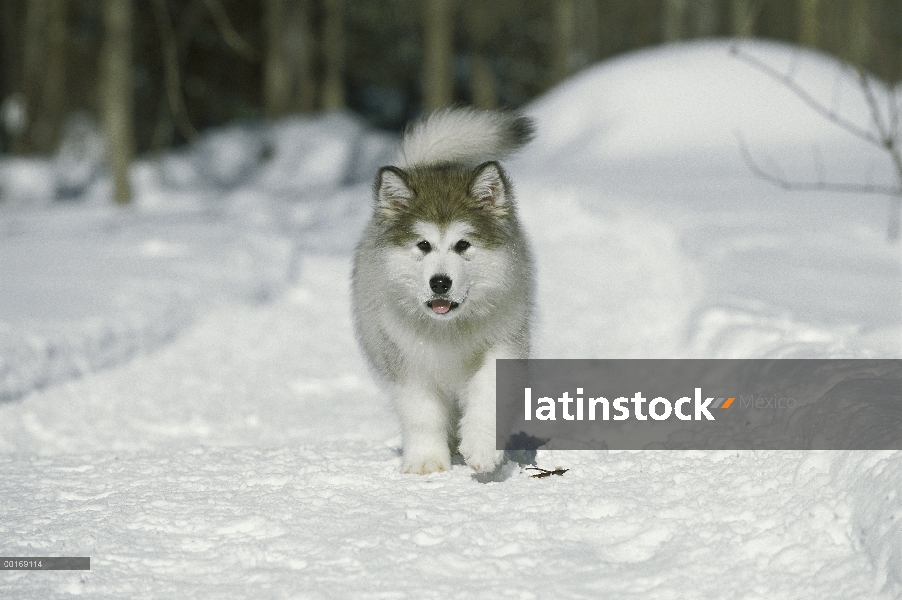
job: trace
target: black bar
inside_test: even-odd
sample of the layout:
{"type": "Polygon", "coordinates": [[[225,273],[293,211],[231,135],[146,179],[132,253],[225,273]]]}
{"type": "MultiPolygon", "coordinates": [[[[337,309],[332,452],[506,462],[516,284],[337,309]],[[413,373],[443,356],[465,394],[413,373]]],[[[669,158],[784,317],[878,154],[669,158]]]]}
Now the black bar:
{"type": "Polygon", "coordinates": [[[90,557],[0,557],[0,570],[90,570],[90,557]]]}

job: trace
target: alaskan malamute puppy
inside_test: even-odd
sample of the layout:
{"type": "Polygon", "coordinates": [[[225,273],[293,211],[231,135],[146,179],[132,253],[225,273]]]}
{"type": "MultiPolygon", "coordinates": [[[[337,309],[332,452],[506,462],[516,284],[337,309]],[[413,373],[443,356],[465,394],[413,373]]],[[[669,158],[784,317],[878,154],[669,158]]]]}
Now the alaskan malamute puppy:
{"type": "Polygon", "coordinates": [[[357,337],[374,370],[388,385],[403,427],[403,472],[423,474],[450,469],[452,453],[459,452],[470,467],[479,472],[492,471],[501,463],[503,453],[495,450],[495,359],[528,357],[534,298],[534,270],[528,244],[517,218],[512,187],[498,161],[531,140],[533,123],[523,116],[471,109],[450,109],[434,113],[407,129],[396,165],[380,168],[374,187],[375,211],[356,250],[353,278],[353,309],[357,337]]]}

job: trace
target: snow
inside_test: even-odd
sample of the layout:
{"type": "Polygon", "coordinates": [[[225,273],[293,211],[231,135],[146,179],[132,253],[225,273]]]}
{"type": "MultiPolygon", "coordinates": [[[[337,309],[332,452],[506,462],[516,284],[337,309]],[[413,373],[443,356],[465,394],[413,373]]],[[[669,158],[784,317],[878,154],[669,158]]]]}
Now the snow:
{"type": "MultiPolygon", "coordinates": [[[[888,167],[887,158],[809,108],[783,84],[752,68],[742,57],[761,60],[781,73],[786,73],[837,116],[864,130],[871,129],[869,108],[859,88],[857,72],[826,55],[793,51],[772,42],[736,42],[737,56],[730,41],[700,42],[636,52],[579,74],[536,101],[530,111],[540,122],[538,139],[529,154],[532,158],[562,166],[568,163],[588,169],[612,161],[656,160],[659,170],[677,169],[684,174],[710,170],[710,161],[721,164],[721,169],[738,167],[741,160],[734,140],[738,133],[752,150],[766,149],[773,162],[789,167],[813,162],[815,148],[829,173],[846,167],[859,178],[867,161],[888,167]],[[844,158],[851,149],[862,154],[851,165],[844,158]]],[[[876,82],[875,94],[886,95],[876,82]]],[[[886,170],[875,170],[875,176],[886,170]]]]}
{"type": "Polygon", "coordinates": [[[14,399],[51,383],[121,362],[138,352],[152,349],[172,339],[198,315],[215,306],[238,301],[263,301],[284,287],[293,249],[287,240],[265,229],[254,231],[245,217],[239,219],[227,214],[181,210],[166,213],[118,214],[112,208],[92,210],[75,204],[38,212],[14,212],[1,219],[0,251],[6,264],[0,283],[0,349],[0,399],[14,399]]]}
{"type": "Polygon", "coordinates": [[[479,485],[462,467],[440,476],[406,477],[398,472],[396,450],[383,444],[349,442],[274,449],[196,447],[190,450],[83,456],[0,458],[8,483],[30,498],[28,511],[15,511],[16,539],[32,552],[79,554],[94,546],[90,573],[7,573],[3,588],[24,598],[83,593],[92,597],[399,597],[454,598],[459,597],[788,598],[894,597],[879,591],[899,561],[875,568],[874,559],[898,559],[898,545],[881,544],[878,516],[857,510],[863,499],[833,479],[842,468],[858,473],[858,482],[874,488],[900,471],[879,474],[850,455],[832,460],[825,455],[656,453],[602,454],[572,452],[560,457],[572,469],[564,477],[536,480],[516,475],[501,484],[479,485]]]}
{"type": "MultiPolygon", "coordinates": [[[[341,114],[264,124],[241,124],[208,133],[193,147],[135,166],[137,205],[124,211],[107,206],[108,179],[90,181],[79,201],[54,201],[57,161],[0,159],[0,473],[0,554],[7,556],[91,556],[90,572],[0,572],[0,597],[345,597],[889,598],[902,598],[902,452],[606,452],[538,450],[537,465],[568,472],[537,480],[513,461],[493,477],[478,477],[458,459],[451,472],[421,477],[401,475],[399,426],[356,348],[349,317],[350,254],[369,210],[371,173],[392,151],[393,139],[341,114]]],[[[814,178],[841,157],[840,177],[880,178],[883,158],[816,119],[764,76],[729,54],[729,41],[669,46],[624,57],[582,72],[526,109],[538,120],[540,138],[509,166],[539,266],[539,321],[535,347],[539,357],[894,357],[899,355],[899,250],[885,240],[886,201],[878,197],[785,192],[753,177],[739,155],[737,129],[755,156],[773,158],[791,177],[814,178]]],[[[813,90],[840,97],[842,110],[866,123],[849,82],[827,58],[784,46],[747,41],[746,48],[777,66],[789,65],[813,90]]]]}
{"type": "MultiPolygon", "coordinates": [[[[738,131],[756,160],[790,180],[808,182],[823,179],[871,184],[892,182],[893,171],[886,156],[816,115],[781,85],[731,54],[732,42],[699,42],[637,53],[588,70],[550,92],[530,108],[540,131],[535,145],[511,166],[528,217],[533,210],[544,231],[556,226],[564,236],[581,235],[613,248],[591,256],[580,245],[556,244],[538,253],[542,273],[570,270],[570,276],[544,289],[540,307],[559,306],[578,293],[587,309],[593,303],[606,307],[617,340],[640,343],[647,318],[635,318],[636,303],[648,302],[651,319],[666,321],[650,328],[654,339],[626,354],[620,344],[607,354],[593,347],[591,356],[688,357],[885,357],[899,354],[899,251],[885,240],[889,200],[881,196],[784,191],[752,175],[739,150],[738,131]],[[603,271],[613,287],[585,288],[577,264],[603,271]],[[573,203],[589,211],[588,222],[570,211],[573,203]],[[673,336],[656,336],[659,327],[667,328],[673,336]],[[627,290],[632,290],[630,302],[622,302],[627,290]],[[568,214],[559,221],[558,209],[568,214]]],[[[794,73],[816,98],[852,122],[867,125],[868,116],[855,77],[824,56],[769,43],[740,43],[743,52],[794,73]]],[[[555,338],[574,318],[568,311],[548,311],[546,325],[555,338]]],[[[587,354],[581,346],[558,346],[545,343],[548,357],[585,358],[587,354]]]]}

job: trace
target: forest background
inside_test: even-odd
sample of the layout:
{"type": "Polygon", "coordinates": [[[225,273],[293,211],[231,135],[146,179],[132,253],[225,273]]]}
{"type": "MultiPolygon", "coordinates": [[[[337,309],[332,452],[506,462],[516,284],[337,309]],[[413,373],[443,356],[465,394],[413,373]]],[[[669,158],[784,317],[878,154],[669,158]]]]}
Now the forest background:
{"type": "Polygon", "coordinates": [[[95,125],[103,132],[117,183],[116,199],[127,203],[130,197],[125,170],[134,156],[157,152],[192,141],[202,130],[234,121],[247,122],[313,111],[352,110],[377,127],[396,130],[423,111],[455,103],[489,108],[521,106],[577,71],[606,58],[635,49],[687,39],[711,37],[756,37],[787,41],[829,52],[893,85],[902,77],[902,0],[359,0],[4,0],[0,5],[0,123],[0,152],[23,155],[55,153],[63,138],[95,125]]]}

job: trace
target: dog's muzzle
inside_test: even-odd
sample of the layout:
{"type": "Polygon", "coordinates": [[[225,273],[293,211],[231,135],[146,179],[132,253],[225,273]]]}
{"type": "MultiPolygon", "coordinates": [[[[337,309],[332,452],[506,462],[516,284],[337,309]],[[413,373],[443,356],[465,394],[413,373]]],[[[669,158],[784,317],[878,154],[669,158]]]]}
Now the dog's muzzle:
{"type": "MultiPolygon", "coordinates": [[[[453,285],[452,279],[447,274],[437,274],[430,278],[429,283],[430,288],[435,295],[446,295],[453,285]]],[[[446,298],[436,297],[427,302],[427,306],[433,310],[436,314],[444,314],[457,307],[459,304],[446,298]]]]}

